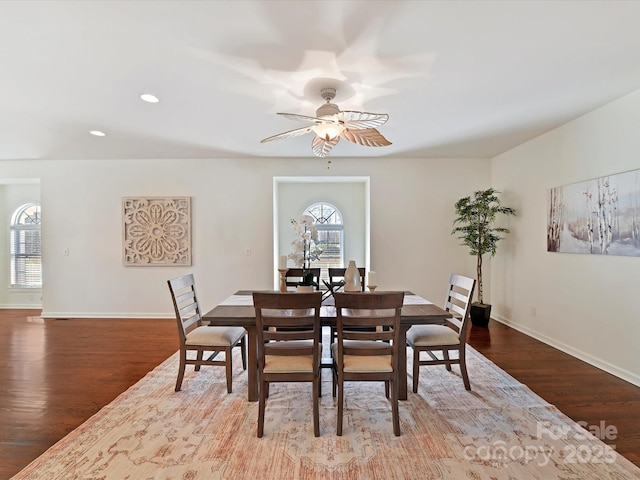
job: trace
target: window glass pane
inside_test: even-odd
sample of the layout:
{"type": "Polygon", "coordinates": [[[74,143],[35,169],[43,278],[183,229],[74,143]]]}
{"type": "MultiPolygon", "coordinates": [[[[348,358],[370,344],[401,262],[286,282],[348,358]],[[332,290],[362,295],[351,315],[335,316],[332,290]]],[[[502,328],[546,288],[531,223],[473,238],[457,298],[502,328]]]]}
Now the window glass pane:
{"type": "Polygon", "coordinates": [[[342,230],[324,230],[318,227],[318,233],[319,245],[323,252],[322,256],[327,258],[338,259],[341,261],[342,257],[342,230]]]}
{"type": "Polygon", "coordinates": [[[305,210],[304,214],[311,215],[314,219],[314,224],[318,233],[318,247],[324,251],[319,259],[312,262],[311,267],[321,267],[321,279],[328,281],[328,267],[343,267],[343,237],[344,231],[342,215],[336,207],[326,202],[321,202],[312,205],[305,210]]]}
{"type": "Polygon", "coordinates": [[[40,209],[39,205],[29,204],[21,207],[15,211],[12,220],[10,235],[11,273],[11,286],[16,287],[41,287],[42,283],[41,252],[40,209]]]}
{"type": "Polygon", "coordinates": [[[310,215],[314,218],[314,222],[315,226],[328,224],[335,225],[342,225],[342,215],[333,205],[326,203],[316,203],[308,208],[304,213],[310,215]]]}

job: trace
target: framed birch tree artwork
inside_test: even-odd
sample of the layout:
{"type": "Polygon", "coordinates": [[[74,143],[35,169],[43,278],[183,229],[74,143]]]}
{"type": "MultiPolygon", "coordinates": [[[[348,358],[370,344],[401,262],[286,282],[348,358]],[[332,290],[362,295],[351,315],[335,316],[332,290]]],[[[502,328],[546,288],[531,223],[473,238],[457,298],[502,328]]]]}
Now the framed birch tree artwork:
{"type": "Polygon", "coordinates": [[[640,170],[635,170],[550,189],[548,193],[547,244],[547,251],[552,252],[578,253],[629,256],[640,256],[640,170]]]}
{"type": "Polygon", "coordinates": [[[122,201],[123,227],[123,261],[125,266],[191,266],[191,197],[124,197],[122,201]]]}

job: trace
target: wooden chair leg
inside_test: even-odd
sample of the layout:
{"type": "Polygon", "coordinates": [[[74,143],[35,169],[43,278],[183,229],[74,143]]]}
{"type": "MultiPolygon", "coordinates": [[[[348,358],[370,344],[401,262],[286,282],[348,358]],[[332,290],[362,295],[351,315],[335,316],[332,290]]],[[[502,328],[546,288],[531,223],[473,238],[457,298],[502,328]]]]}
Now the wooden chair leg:
{"type": "Polygon", "coordinates": [[[226,377],[227,389],[228,393],[232,393],[232,347],[231,346],[224,348],[224,352],[226,359],[226,377]]]}
{"type": "Polygon", "coordinates": [[[385,387],[385,396],[388,400],[390,397],[390,390],[389,381],[385,381],[384,383],[385,387]]]}
{"type": "Polygon", "coordinates": [[[399,392],[398,390],[399,388],[397,379],[392,381],[392,412],[393,430],[395,436],[400,436],[399,410],[398,404],[399,392]]]}
{"type": "Polygon", "coordinates": [[[464,347],[459,350],[459,355],[461,375],[463,379],[464,385],[466,390],[471,390],[466,365],[466,360],[465,349],[464,347]]]}
{"type": "Polygon", "coordinates": [[[258,423],[257,432],[257,437],[262,438],[264,430],[265,404],[266,402],[266,396],[265,392],[266,392],[268,386],[268,382],[263,381],[260,386],[259,401],[258,423]]]}
{"type": "Polygon", "coordinates": [[[176,382],[175,391],[177,392],[181,390],[181,386],[183,379],[185,371],[186,365],[186,351],[182,349],[181,348],[180,355],[180,360],[177,380],[176,382]]]}
{"type": "MultiPolygon", "coordinates": [[[[198,350],[197,353],[197,357],[196,355],[197,362],[202,362],[203,356],[203,352],[202,350],[198,350]]],[[[197,371],[199,371],[201,367],[201,364],[196,362],[194,370],[197,371]]]]}
{"type": "Polygon", "coordinates": [[[413,370],[413,392],[417,394],[418,390],[419,374],[420,350],[414,347],[413,370]]]}
{"type": "Polygon", "coordinates": [[[446,360],[447,363],[445,365],[447,370],[450,371],[452,370],[451,365],[451,364],[449,361],[450,359],[448,350],[444,350],[442,351],[444,360],[446,360]]]}
{"type": "Polygon", "coordinates": [[[338,393],[338,399],[337,420],[337,435],[342,437],[343,415],[343,406],[344,388],[344,384],[339,375],[338,379],[338,383],[337,387],[338,393]]]}
{"type": "Polygon", "coordinates": [[[335,399],[336,396],[337,382],[337,366],[334,361],[332,372],[332,395],[335,399]]]}
{"type": "Polygon", "coordinates": [[[246,340],[246,335],[245,335],[240,342],[239,347],[240,345],[243,370],[247,370],[247,352],[246,343],[245,338],[246,340]]]}
{"type": "Polygon", "coordinates": [[[314,437],[320,437],[319,414],[319,406],[320,386],[321,380],[318,375],[313,382],[313,409],[314,431],[314,437]]]}

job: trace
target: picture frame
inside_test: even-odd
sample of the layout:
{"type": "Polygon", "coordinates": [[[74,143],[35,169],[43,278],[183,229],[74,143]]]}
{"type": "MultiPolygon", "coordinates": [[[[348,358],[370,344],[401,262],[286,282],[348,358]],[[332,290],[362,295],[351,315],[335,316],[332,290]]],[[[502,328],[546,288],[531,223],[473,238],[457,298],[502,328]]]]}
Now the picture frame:
{"type": "Polygon", "coordinates": [[[631,256],[640,256],[640,169],[553,188],[548,191],[547,204],[547,252],[631,256]]]}

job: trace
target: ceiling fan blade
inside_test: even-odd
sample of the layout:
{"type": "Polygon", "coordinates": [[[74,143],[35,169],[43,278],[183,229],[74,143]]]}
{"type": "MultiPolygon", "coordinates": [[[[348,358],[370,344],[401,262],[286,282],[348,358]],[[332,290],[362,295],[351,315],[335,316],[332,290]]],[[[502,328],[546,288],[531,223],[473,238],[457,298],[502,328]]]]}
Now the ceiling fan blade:
{"type": "Polygon", "coordinates": [[[365,129],[378,127],[386,123],[389,117],[388,114],[379,114],[366,112],[352,111],[343,111],[337,114],[339,121],[343,122],[346,128],[359,129],[365,129]]]}
{"type": "Polygon", "coordinates": [[[324,139],[318,136],[314,136],[312,143],[312,148],[315,155],[319,157],[326,157],[334,146],[339,142],[340,137],[336,137],[333,139],[324,139]]]}
{"type": "Polygon", "coordinates": [[[285,117],[292,120],[318,124],[322,123],[326,123],[328,121],[316,117],[312,117],[303,115],[287,113],[277,113],[277,114],[285,117]]]}
{"type": "Polygon", "coordinates": [[[374,128],[368,128],[364,129],[345,129],[340,135],[345,140],[365,146],[376,147],[391,145],[391,144],[379,131],[374,128]]]}
{"type": "Polygon", "coordinates": [[[263,143],[275,140],[296,137],[307,133],[312,131],[312,126],[307,126],[309,127],[305,127],[285,132],[263,139],[260,143],[263,143]]]}

